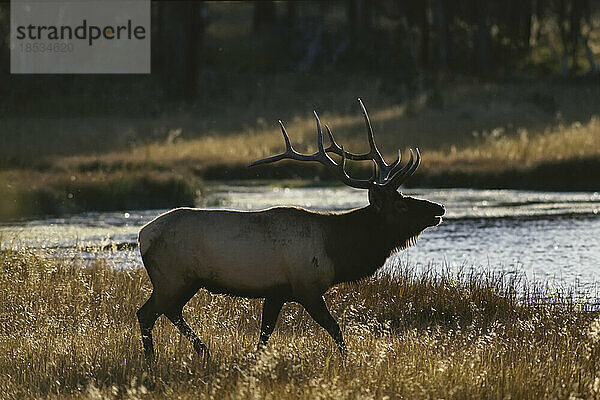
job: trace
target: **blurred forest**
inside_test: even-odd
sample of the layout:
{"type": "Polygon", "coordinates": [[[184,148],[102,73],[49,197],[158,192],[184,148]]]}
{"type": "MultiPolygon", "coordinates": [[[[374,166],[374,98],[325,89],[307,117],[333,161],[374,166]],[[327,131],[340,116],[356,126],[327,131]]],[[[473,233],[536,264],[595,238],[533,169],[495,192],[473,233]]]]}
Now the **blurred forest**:
{"type": "Polygon", "coordinates": [[[207,103],[220,96],[231,96],[230,92],[240,89],[240,79],[232,79],[232,74],[244,76],[290,72],[303,73],[326,71],[348,74],[363,72],[389,77],[388,89],[406,93],[422,90],[428,79],[467,76],[491,78],[598,75],[596,59],[600,53],[599,0],[507,0],[503,1],[451,0],[348,0],[342,1],[278,2],[272,1],[236,2],[178,1],[152,1],[152,74],[148,76],[9,76],[9,2],[0,3],[0,71],[2,78],[1,114],[31,113],[30,103],[35,100],[36,110],[83,115],[99,113],[152,114],[162,102],[207,103]],[[57,96],[63,99],[58,105],[46,100],[57,96]]]}

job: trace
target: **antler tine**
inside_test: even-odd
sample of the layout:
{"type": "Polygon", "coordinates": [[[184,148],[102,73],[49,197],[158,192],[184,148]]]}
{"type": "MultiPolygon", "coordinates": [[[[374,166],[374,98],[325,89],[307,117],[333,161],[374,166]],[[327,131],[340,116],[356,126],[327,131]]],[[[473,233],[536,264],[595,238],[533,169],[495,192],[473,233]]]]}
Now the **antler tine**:
{"type": "MultiPolygon", "coordinates": [[[[360,98],[358,98],[365,117],[371,150],[367,153],[361,154],[357,154],[346,151],[344,151],[344,156],[348,159],[355,161],[372,160],[378,165],[381,171],[380,183],[385,182],[386,179],[394,174],[395,170],[400,163],[401,157],[400,150],[398,154],[398,157],[392,164],[388,165],[384,160],[377,148],[374,141],[372,128],[366,110],[360,98]],[[377,159],[381,160],[380,164],[377,159]]],[[[332,152],[342,157],[342,148],[335,140],[329,127],[326,123],[325,125],[331,144],[324,150],[327,152],[332,152]]]]}
{"type": "Polygon", "coordinates": [[[323,140],[323,134],[321,126],[320,120],[316,111],[313,111],[316,120],[317,130],[317,147],[318,151],[313,156],[315,157],[315,161],[318,161],[328,166],[332,166],[337,167],[338,165],[327,153],[324,147],[323,140]]]}
{"type": "Polygon", "coordinates": [[[368,135],[368,139],[370,147],[370,151],[369,154],[378,165],[382,169],[387,166],[381,154],[377,148],[374,139],[373,131],[367,111],[361,99],[357,98],[359,103],[362,111],[366,126],[368,135]]]}
{"type": "Polygon", "coordinates": [[[398,150],[398,156],[396,160],[391,164],[390,165],[390,170],[386,179],[390,179],[402,168],[401,159],[402,155],[401,154],[401,150],[398,150]]]}
{"type": "Polygon", "coordinates": [[[394,174],[383,186],[392,188],[395,190],[407,180],[416,170],[420,164],[421,156],[418,148],[415,148],[416,154],[416,160],[414,160],[414,155],[412,149],[410,149],[410,158],[408,163],[401,169],[394,174]]]}
{"type": "Polygon", "coordinates": [[[394,169],[397,168],[398,165],[400,165],[402,154],[400,148],[398,151],[398,156],[395,161],[391,164],[389,165],[391,169],[389,174],[390,176],[394,173],[394,169]]]}
{"type": "MultiPolygon", "coordinates": [[[[286,146],[286,151],[278,155],[273,156],[258,160],[250,164],[249,167],[258,165],[275,162],[285,159],[291,159],[299,161],[320,161],[315,158],[318,154],[308,155],[300,154],[294,150],[289,139],[289,137],[281,120],[279,122],[286,146]]],[[[330,159],[332,163],[334,161],[330,159]]]]}
{"type": "Polygon", "coordinates": [[[344,150],[335,140],[329,127],[326,123],[325,126],[326,130],[331,143],[325,150],[327,152],[331,152],[340,156],[342,156],[342,151],[344,151],[343,155],[348,159],[355,161],[372,160],[371,153],[359,154],[352,153],[344,150]]]}
{"type": "Polygon", "coordinates": [[[375,161],[379,168],[379,175],[377,181],[377,183],[381,185],[386,183],[389,177],[393,175],[394,171],[400,163],[401,157],[400,151],[397,159],[392,163],[388,165],[383,158],[376,145],[374,139],[374,135],[368,114],[365,106],[360,98],[358,98],[359,103],[364,117],[368,135],[368,139],[370,147],[370,152],[367,154],[375,161]]]}
{"type": "Polygon", "coordinates": [[[286,152],[288,149],[293,150],[289,137],[281,120],[279,118],[278,122],[280,126],[284,139],[286,146],[286,152]]]}
{"type": "Polygon", "coordinates": [[[372,177],[368,180],[357,179],[349,177],[345,169],[346,161],[346,154],[342,145],[341,150],[341,157],[342,159],[340,167],[340,175],[343,182],[347,185],[355,188],[362,189],[369,189],[372,185],[375,179],[376,175],[376,168],[374,163],[374,168],[372,177]]]}
{"type": "Polygon", "coordinates": [[[400,177],[407,173],[407,171],[411,169],[414,164],[414,154],[412,149],[409,149],[410,155],[409,160],[405,166],[401,168],[391,177],[389,181],[391,181],[400,177]]]}
{"type": "Polygon", "coordinates": [[[364,104],[358,98],[365,119],[370,147],[369,153],[363,154],[354,154],[346,151],[335,140],[329,127],[325,125],[331,143],[326,149],[324,145],[323,133],[320,120],[316,111],[313,112],[316,121],[317,133],[317,152],[310,155],[301,154],[294,150],[288,135],[282,122],[278,121],[280,125],[286,148],[283,153],[256,161],[249,165],[253,166],[275,162],[285,159],[291,159],[299,161],[316,161],[332,169],[346,185],[357,188],[368,189],[374,185],[395,190],[409,177],[414,173],[420,162],[420,154],[417,147],[416,152],[416,161],[412,149],[410,151],[410,158],[407,164],[401,167],[401,152],[399,151],[397,159],[391,164],[386,164],[374,141],[372,128],[364,104]],[[347,159],[359,161],[371,160],[373,164],[373,176],[369,179],[356,179],[349,176],[345,169],[347,159]],[[341,163],[337,163],[327,154],[328,152],[338,154],[341,158],[341,163]]]}
{"type": "MultiPolygon", "coordinates": [[[[345,170],[346,154],[350,154],[344,150],[343,145],[340,149],[341,157],[342,159],[341,164],[337,164],[327,153],[323,144],[323,135],[320,120],[316,111],[313,111],[316,120],[317,128],[317,140],[318,152],[313,155],[315,160],[329,167],[334,168],[341,179],[346,185],[356,188],[363,189],[368,189],[372,184],[373,180],[360,180],[349,177],[345,170]]],[[[333,139],[331,132],[327,126],[326,126],[330,139],[333,139]]],[[[336,141],[332,140],[332,145],[336,141]]]]}
{"type": "Polygon", "coordinates": [[[328,152],[333,152],[341,156],[343,155],[342,148],[337,144],[329,127],[326,123],[325,125],[326,131],[327,131],[330,142],[330,146],[329,146],[325,149],[327,153],[328,152]]]}
{"type": "MultiPolygon", "coordinates": [[[[320,120],[316,111],[313,111],[316,120],[317,130],[317,140],[318,152],[308,157],[313,157],[313,161],[317,161],[329,167],[334,168],[341,179],[346,185],[361,189],[368,189],[372,184],[373,180],[360,180],[349,177],[345,170],[346,152],[342,146],[340,149],[342,160],[341,164],[337,164],[327,153],[323,144],[323,135],[320,120]]],[[[330,130],[328,129],[329,138],[334,138],[330,130]]],[[[334,143],[333,139],[332,143],[334,143]]]]}
{"type": "Polygon", "coordinates": [[[341,164],[337,164],[328,154],[323,144],[323,135],[320,120],[316,111],[313,111],[316,120],[317,128],[317,141],[318,151],[315,155],[315,161],[318,161],[327,166],[336,168],[340,177],[345,184],[352,187],[363,189],[368,189],[372,184],[376,175],[376,168],[374,168],[374,174],[371,179],[367,180],[356,179],[349,177],[345,170],[346,156],[348,154],[355,156],[357,156],[345,151],[343,146],[339,147],[334,139],[330,129],[326,126],[331,143],[340,148],[340,152],[342,160],[341,164]]]}
{"type": "Polygon", "coordinates": [[[406,178],[405,179],[411,176],[416,170],[420,164],[421,158],[420,152],[418,148],[415,148],[415,149],[417,156],[414,164],[411,168],[406,174],[406,178]]]}
{"type": "Polygon", "coordinates": [[[279,161],[285,158],[291,158],[290,156],[294,154],[295,152],[291,144],[289,137],[281,120],[278,120],[285,143],[286,147],[286,151],[278,155],[273,156],[258,160],[253,162],[249,165],[250,167],[262,164],[274,162],[279,161]]]}
{"type": "Polygon", "coordinates": [[[284,153],[269,157],[254,162],[249,166],[254,166],[267,163],[276,162],[285,159],[291,159],[301,161],[316,161],[334,170],[339,177],[346,185],[361,189],[369,189],[375,180],[376,168],[374,164],[374,174],[372,178],[368,180],[362,180],[349,177],[345,170],[345,166],[346,154],[352,154],[347,152],[335,142],[329,128],[327,128],[328,133],[334,147],[339,149],[339,153],[342,158],[341,164],[336,163],[327,153],[323,143],[323,135],[320,120],[315,110],[314,115],[317,127],[317,152],[311,155],[307,155],[301,154],[295,151],[292,146],[283,123],[279,121],[282,133],[285,141],[286,149],[284,153]]]}

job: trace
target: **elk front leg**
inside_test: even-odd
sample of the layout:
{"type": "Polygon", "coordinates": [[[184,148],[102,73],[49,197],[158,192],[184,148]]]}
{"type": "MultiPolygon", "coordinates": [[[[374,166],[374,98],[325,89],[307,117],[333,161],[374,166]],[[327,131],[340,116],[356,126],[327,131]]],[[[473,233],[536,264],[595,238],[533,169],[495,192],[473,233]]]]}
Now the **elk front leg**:
{"type": "Polygon", "coordinates": [[[321,295],[304,300],[300,302],[312,318],[329,333],[336,343],[342,357],[345,357],[347,353],[347,349],[342,334],[340,327],[329,311],[323,298],[321,295]]]}
{"type": "Polygon", "coordinates": [[[266,297],[263,304],[262,318],[261,329],[259,341],[257,348],[258,351],[265,346],[271,335],[275,327],[276,322],[281,309],[284,303],[284,300],[280,298],[274,298],[266,297]]]}

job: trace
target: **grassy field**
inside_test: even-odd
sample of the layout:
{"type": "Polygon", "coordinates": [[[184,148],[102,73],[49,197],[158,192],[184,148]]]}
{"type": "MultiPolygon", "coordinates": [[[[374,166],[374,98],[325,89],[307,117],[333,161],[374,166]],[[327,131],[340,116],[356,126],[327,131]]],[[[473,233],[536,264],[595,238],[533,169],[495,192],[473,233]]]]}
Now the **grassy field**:
{"type": "Polygon", "coordinates": [[[279,319],[276,330],[266,350],[256,354],[261,301],[211,295],[201,290],[184,311],[193,327],[208,344],[213,355],[207,363],[197,357],[188,341],[164,318],[160,318],[155,329],[157,360],[153,370],[145,369],[135,312],[149,294],[150,286],[144,269],[114,270],[100,256],[90,267],[77,260],[50,259],[28,251],[5,251],[0,256],[0,398],[210,398],[227,399],[268,398],[489,398],[493,399],[588,398],[600,397],[600,320],[590,306],[577,304],[568,291],[552,293],[485,272],[467,271],[457,274],[412,273],[410,265],[400,265],[398,278],[382,277],[331,289],[326,296],[334,314],[341,323],[349,349],[348,359],[342,362],[329,336],[297,305],[287,305],[279,319]]]}
{"type": "MultiPolygon", "coordinates": [[[[406,158],[408,147],[420,147],[423,157],[422,166],[407,184],[415,186],[507,188],[566,190],[598,190],[596,171],[600,170],[600,87],[592,81],[482,83],[466,81],[441,84],[414,96],[389,93],[389,82],[384,79],[366,76],[346,86],[338,75],[325,73],[304,77],[279,75],[249,79],[242,91],[249,96],[241,98],[218,98],[208,107],[190,106],[177,111],[171,109],[156,117],[128,118],[122,115],[86,120],[75,118],[5,118],[1,121],[0,178],[0,219],[91,210],[169,207],[193,204],[204,179],[286,179],[295,178],[329,180],[332,176],[320,166],[307,163],[283,163],[251,169],[246,167],[251,161],[282,150],[283,142],[276,120],[282,118],[296,149],[303,152],[315,152],[315,124],[310,112],[316,108],[324,122],[331,127],[338,141],[351,151],[362,152],[368,150],[364,125],[355,97],[360,94],[368,107],[379,147],[390,162],[400,148],[406,158]],[[294,94],[305,79],[302,96],[294,94]]],[[[350,163],[349,172],[358,176],[370,175],[370,163],[350,163]]]]}

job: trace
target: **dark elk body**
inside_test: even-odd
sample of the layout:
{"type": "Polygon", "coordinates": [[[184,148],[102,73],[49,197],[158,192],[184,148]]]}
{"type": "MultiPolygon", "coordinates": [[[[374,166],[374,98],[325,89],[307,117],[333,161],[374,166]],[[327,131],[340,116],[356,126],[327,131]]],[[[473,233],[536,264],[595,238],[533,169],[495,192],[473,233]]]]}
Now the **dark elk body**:
{"type": "Polygon", "coordinates": [[[346,349],[339,326],[328,310],[322,295],[335,284],[353,281],[373,275],[394,249],[409,247],[425,228],[439,224],[445,211],[443,206],[424,200],[404,196],[396,190],[418,167],[421,158],[417,148],[415,160],[412,150],[410,160],[403,167],[399,158],[389,165],[384,161],[375,144],[371,127],[365,108],[360,101],[367,128],[370,150],[367,154],[351,154],[337,144],[326,125],[331,145],[325,149],[320,122],[316,114],[318,152],[312,155],[305,155],[295,152],[280,121],[287,149],[283,154],[256,161],[253,165],[288,159],[319,162],[331,168],[344,183],[355,188],[368,189],[369,205],[343,213],[320,213],[292,207],[279,207],[257,212],[179,208],[163,214],[143,227],[138,237],[143,261],[153,285],[153,294],[139,310],[138,315],[146,358],[153,359],[152,329],[157,318],[163,314],[193,343],[196,351],[204,355],[208,349],[182,318],[183,307],[201,287],[215,293],[223,293],[238,296],[264,298],[259,347],[265,345],[274,328],[279,313],[285,301],[299,302],[317,323],[328,331],[344,355],[346,349]],[[345,159],[373,161],[373,176],[367,180],[352,179],[345,171],[345,159]],[[333,160],[329,154],[337,154],[339,161],[333,160]]]}

